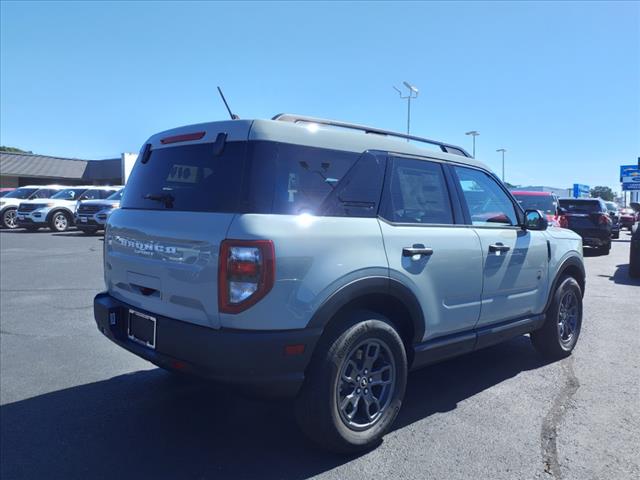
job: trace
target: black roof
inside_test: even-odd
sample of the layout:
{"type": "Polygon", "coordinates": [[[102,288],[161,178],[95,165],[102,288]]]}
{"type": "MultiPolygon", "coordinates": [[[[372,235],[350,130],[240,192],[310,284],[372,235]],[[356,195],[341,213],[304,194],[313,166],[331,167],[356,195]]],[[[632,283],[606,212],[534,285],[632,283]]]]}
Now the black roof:
{"type": "Polygon", "coordinates": [[[88,160],[40,155],[35,154],[0,152],[0,174],[4,176],[65,178],[72,180],[83,180],[90,182],[97,180],[121,178],[121,158],[98,160],[88,160]]]}

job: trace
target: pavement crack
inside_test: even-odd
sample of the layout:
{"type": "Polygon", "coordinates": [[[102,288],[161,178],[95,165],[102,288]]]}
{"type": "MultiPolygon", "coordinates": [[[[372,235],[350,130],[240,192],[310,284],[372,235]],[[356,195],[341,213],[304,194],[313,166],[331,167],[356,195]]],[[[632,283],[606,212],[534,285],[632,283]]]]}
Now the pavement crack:
{"type": "Polygon", "coordinates": [[[579,380],[575,374],[573,356],[570,356],[560,363],[565,381],[560,390],[557,394],[550,409],[547,413],[543,421],[541,432],[541,446],[544,468],[545,473],[551,475],[554,479],[559,480],[562,478],[560,466],[558,459],[557,436],[557,429],[570,405],[572,398],[575,394],[580,386],[579,380]]]}

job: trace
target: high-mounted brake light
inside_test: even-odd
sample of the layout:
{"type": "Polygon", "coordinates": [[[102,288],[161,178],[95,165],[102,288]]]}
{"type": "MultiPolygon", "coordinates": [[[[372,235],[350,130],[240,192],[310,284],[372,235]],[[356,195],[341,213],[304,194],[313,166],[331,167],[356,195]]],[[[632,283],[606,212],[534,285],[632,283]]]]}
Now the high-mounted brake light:
{"type": "Polygon", "coordinates": [[[221,243],[219,260],[218,297],[219,311],[225,313],[239,313],[249,308],[265,296],[273,288],[275,277],[275,257],[273,241],[267,240],[225,240],[221,243]]]}
{"type": "Polygon", "coordinates": [[[567,217],[564,215],[560,215],[558,218],[559,226],[563,228],[568,228],[569,225],[567,217]]]}
{"type": "Polygon", "coordinates": [[[177,135],[163,138],[159,141],[163,144],[168,144],[188,141],[199,140],[203,138],[206,134],[205,130],[200,132],[197,132],[185,134],[177,135]]]}

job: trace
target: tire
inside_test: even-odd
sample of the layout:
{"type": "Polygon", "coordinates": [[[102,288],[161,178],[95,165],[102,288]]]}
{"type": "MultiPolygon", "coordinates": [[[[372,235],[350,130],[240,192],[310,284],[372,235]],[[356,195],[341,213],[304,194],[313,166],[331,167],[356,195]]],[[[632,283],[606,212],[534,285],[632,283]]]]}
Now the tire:
{"type": "Polygon", "coordinates": [[[54,232],[63,232],[69,229],[72,223],[70,215],[63,211],[58,211],[53,213],[50,219],[49,224],[50,230],[54,232]]]}
{"type": "Polygon", "coordinates": [[[552,303],[547,310],[545,324],[538,330],[531,332],[530,336],[533,346],[546,358],[552,360],[560,359],[570,355],[576,344],[581,330],[583,309],[582,302],[582,292],[578,282],[572,277],[563,275],[553,295],[552,303]]]}
{"type": "Polygon", "coordinates": [[[638,256],[636,252],[635,256],[633,251],[630,251],[629,272],[629,276],[633,278],[640,278],[640,263],[637,258],[638,256]]]}
{"type": "Polygon", "coordinates": [[[379,314],[366,311],[350,312],[340,329],[325,333],[326,338],[321,339],[307,372],[305,381],[296,400],[296,417],[301,430],[313,441],[325,449],[340,453],[354,453],[368,450],[377,445],[393,423],[400,409],[405,391],[408,367],[405,349],[401,338],[388,319],[379,314]],[[372,388],[370,382],[375,384],[372,388]]]}
{"type": "Polygon", "coordinates": [[[616,234],[612,234],[612,238],[615,239],[619,239],[619,233],[614,233],[616,234]]]}
{"type": "Polygon", "coordinates": [[[611,247],[611,241],[609,241],[606,245],[598,248],[598,252],[602,255],[607,255],[610,253],[611,247]]]}
{"type": "Polygon", "coordinates": [[[3,227],[9,229],[13,229],[17,228],[17,220],[16,216],[17,208],[6,208],[2,214],[1,222],[3,227]]]}

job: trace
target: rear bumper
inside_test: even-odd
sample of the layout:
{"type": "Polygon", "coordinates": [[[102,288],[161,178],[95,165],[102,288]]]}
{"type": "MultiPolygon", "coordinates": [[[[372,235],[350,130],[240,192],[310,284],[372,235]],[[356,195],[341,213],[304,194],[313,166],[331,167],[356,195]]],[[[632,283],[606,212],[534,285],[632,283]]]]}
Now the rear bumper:
{"type": "Polygon", "coordinates": [[[304,372],[311,358],[312,353],[321,333],[320,329],[277,331],[218,330],[204,327],[146,312],[156,317],[156,349],[150,349],[129,339],[127,335],[128,314],[130,306],[115,299],[107,293],[101,293],[94,298],[94,316],[98,329],[117,345],[161,367],[244,387],[260,395],[280,397],[296,395],[304,379],[304,372]],[[286,355],[285,346],[304,344],[304,352],[298,355],[286,355]]]}
{"type": "Polygon", "coordinates": [[[86,228],[93,229],[97,228],[103,230],[107,219],[107,214],[75,214],[75,225],[80,229],[86,228]]]}
{"type": "Polygon", "coordinates": [[[582,237],[583,245],[588,246],[593,246],[598,247],[606,245],[610,241],[611,235],[613,230],[611,228],[605,229],[589,229],[571,228],[573,231],[582,237]]]}

